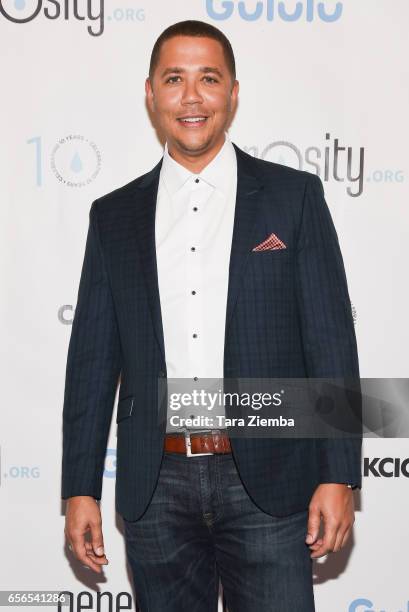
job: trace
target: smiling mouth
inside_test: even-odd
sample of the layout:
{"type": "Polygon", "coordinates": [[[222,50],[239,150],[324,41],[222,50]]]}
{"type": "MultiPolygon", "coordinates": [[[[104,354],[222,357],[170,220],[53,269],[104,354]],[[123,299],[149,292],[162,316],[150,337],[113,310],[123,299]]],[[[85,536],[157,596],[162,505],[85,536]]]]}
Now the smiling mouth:
{"type": "Polygon", "coordinates": [[[185,127],[190,128],[199,128],[203,126],[206,122],[208,118],[207,116],[190,116],[188,117],[181,117],[177,119],[178,122],[185,127]]]}

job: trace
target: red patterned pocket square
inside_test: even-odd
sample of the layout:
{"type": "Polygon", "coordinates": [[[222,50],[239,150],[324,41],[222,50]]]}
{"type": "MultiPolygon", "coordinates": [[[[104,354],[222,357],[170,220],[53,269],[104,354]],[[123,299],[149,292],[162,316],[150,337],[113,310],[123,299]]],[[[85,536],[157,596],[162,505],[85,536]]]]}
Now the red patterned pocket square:
{"type": "Polygon", "coordinates": [[[283,249],[287,248],[284,242],[280,240],[276,234],[272,233],[262,242],[252,249],[252,251],[259,251],[272,250],[283,249]]]}

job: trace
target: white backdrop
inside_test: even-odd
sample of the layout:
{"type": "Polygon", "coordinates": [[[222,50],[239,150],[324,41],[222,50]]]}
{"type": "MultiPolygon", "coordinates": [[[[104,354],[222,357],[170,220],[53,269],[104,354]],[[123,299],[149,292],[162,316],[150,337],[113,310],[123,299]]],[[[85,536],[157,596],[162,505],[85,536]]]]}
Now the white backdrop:
{"type": "MultiPolygon", "coordinates": [[[[0,0],[1,88],[1,264],[3,293],[1,322],[3,389],[0,439],[1,589],[86,591],[92,610],[97,610],[97,591],[133,593],[127,571],[121,521],[114,511],[116,426],[112,423],[101,506],[108,564],[102,580],[73,563],[64,546],[64,505],[60,500],[61,421],[66,357],[83,255],[91,201],[151,169],[163,152],[145,110],[144,85],[151,48],[159,33],[170,24],[188,18],[205,20],[224,30],[235,50],[241,102],[229,137],[251,154],[320,174],[342,248],[354,312],[362,377],[408,377],[408,326],[409,298],[407,284],[409,231],[408,214],[408,39],[409,3],[405,0],[284,1],[158,0],[93,0],[91,20],[85,0],[0,0]]],[[[316,603],[318,612],[409,612],[407,573],[409,491],[406,475],[389,477],[365,472],[362,491],[356,494],[357,513],[352,541],[340,552],[314,562],[316,603]]],[[[364,461],[377,457],[408,458],[408,440],[364,439],[364,461]]]]}

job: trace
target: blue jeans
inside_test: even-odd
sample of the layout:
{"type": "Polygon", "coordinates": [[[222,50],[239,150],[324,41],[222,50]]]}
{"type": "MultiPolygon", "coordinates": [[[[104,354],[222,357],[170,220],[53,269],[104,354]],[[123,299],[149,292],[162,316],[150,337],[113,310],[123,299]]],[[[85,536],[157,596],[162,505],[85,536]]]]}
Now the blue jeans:
{"type": "Polygon", "coordinates": [[[315,612],[310,551],[305,541],[308,515],[307,510],[284,517],[274,517],[262,511],[250,498],[243,486],[231,454],[217,454],[190,458],[181,454],[165,452],[156,489],[145,513],[136,521],[124,520],[126,552],[132,572],[137,602],[142,612],[216,612],[220,579],[229,612],[315,612]]]}

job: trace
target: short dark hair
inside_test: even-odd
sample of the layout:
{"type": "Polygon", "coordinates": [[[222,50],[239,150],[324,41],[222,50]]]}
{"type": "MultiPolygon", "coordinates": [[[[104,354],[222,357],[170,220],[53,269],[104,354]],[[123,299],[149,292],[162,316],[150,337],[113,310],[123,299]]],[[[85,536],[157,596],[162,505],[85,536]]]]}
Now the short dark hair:
{"type": "Polygon", "coordinates": [[[151,55],[149,69],[149,77],[151,81],[154,73],[158,64],[161,48],[164,42],[174,37],[179,36],[208,37],[217,41],[222,45],[225,60],[233,81],[235,80],[236,76],[235,58],[231,44],[223,32],[214,26],[208,23],[196,20],[185,20],[174,24],[165,29],[160,35],[154,44],[151,55]]]}

